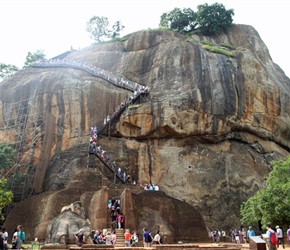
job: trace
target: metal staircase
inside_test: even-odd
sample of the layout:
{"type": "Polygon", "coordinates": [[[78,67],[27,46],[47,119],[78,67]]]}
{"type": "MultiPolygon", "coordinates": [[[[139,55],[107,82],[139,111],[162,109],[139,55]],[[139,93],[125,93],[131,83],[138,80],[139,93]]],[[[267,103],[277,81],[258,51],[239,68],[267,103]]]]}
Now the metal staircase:
{"type": "MultiPolygon", "coordinates": [[[[110,177],[112,176],[114,180],[114,184],[115,183],[117,179],[124,184],[125,184],[125,181],[116,173],[115,169],[114,169],[110,166],[107,164],[107,162],[101,157],[102,156],[97,153],[92,152],[92,153],[89,154],[92,155],[93,155],[98,158],[101,162],[106,168],[106,169],[110,171],[109,172],[111,176],[110,177]]],[[[106,173],[107,178],[109,176],[108,171],[105,171],[105,169],[101,169],[104,170],[101,172],[106,173]]]]}
{"type": "Polygon", "coordinates": [[[119,121],[121,115],[130,105],[131,104],[141,103],[144,100],[147,93],[143,92],[139,92],[131,101],[131,103],[126,105],[122,106],[117,113],[113,116],[111,118],[98,132],[98,136],[99,134],[104,135],[110,135],[110,131],[113,126],[119,121]]]}

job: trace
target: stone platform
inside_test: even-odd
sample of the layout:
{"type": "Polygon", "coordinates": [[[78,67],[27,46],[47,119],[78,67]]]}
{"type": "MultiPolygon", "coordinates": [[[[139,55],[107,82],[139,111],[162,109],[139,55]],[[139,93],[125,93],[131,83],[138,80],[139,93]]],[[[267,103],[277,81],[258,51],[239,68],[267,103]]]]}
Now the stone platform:
{"type": "MultiPolygon", "coordinates": [[[[138,247],[138,249],[149,250],[171,250],[175,249],[182,250],[186,249],[187,250],[219,250],[223,249],[228,250],[234,250],[249,249],[248,245],[247,247],[246,247],[242,245],[230,244],[201,244],[187,243],[185,244],[170,244],[154,245],[151,247],[138,247]]],[[[52,250],[50,249],[59,250],[64,249],[77,250],[92,250],[97,249],[108,250],[114,248],[120,250],[129,250],[135,247],[116,247],[108,245],[107,245],[86,244],[82,247],[78,247],[74,245],[49,244],[44,246],[40,249],[45,250],[52,250]]]]}

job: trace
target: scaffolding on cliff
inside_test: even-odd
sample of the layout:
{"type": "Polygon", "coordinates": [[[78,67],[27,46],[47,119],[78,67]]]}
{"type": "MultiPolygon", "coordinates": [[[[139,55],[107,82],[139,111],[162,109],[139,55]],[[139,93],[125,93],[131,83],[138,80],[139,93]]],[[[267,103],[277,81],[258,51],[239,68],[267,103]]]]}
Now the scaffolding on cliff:
{"type": "Polygon", "coordinates": [[[44,112],[40,112],[36,110],[38,107],[33,108],[30,104],[31,99],[25,99],[15,102],[3,103],[2,114],[3,122],[3,126],[0,130],[3,133],[9,138],[9,143],[13,146],[16,151],[16,153],[12,167],[5,173],[4,177],[8,177],[11,191],[13,192],[13,202],[5,209],[4,213],[8,214],[11,209],[18,203],[29,197],[33,194],[32,187],[35,171],[33,163],[36,158],[34,155],[37,147],[37,142],[43,135],[45,121],[44,116],[44,112]]]}

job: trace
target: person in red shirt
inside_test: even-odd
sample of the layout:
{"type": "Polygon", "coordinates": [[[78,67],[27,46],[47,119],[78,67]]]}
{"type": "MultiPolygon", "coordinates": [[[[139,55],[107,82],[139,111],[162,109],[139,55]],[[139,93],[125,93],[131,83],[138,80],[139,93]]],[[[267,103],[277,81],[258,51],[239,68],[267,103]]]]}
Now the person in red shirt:
{"type": "Polygon", "coordinates": [[[130,247],[131,234],[130,234],[129,230],[126,230],[125,235],[124,233],[125,241],[125,247],[130,247]]]}

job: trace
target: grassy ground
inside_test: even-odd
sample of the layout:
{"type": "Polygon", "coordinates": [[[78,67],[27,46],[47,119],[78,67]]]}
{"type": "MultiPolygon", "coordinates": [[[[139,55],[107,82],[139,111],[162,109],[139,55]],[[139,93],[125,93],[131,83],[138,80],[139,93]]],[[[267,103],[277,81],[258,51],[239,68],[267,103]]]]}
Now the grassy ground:
{"type": "MultiPolygon", "coordinates": [[[[41,249],[41,246],[38,244],[34,245],[30,243],[23,243],[21,247],[23,249],[33,249],[38,250],[36,249],[41,249]]],[[[11,244],[8,244],[10,250],[12,248],[11,244]]]]}

